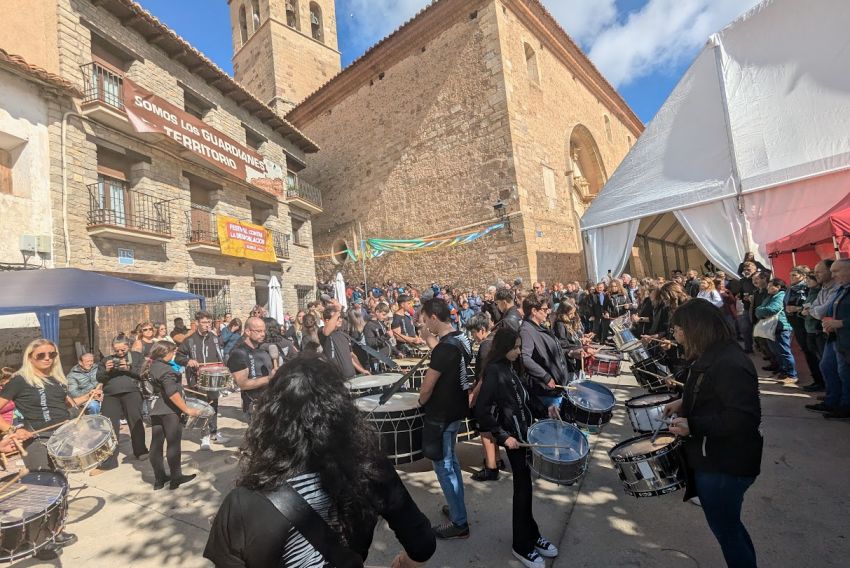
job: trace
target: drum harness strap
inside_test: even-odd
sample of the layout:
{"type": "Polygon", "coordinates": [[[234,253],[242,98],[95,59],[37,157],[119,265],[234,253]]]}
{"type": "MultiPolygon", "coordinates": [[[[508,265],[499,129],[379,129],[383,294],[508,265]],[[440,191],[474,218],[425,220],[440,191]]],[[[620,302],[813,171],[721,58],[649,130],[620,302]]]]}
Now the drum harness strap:
{"type": "MultiPolygon", "coordinates": [[[[531,418],[531,413],[522,397],[517,386],[519,379],[513,368],[511,368],[511,384],[518,409],[520,413],[524,423],[530,426],[531,418]]],[[[517,432],[517,437],[522,443],[527,443],[527,439],[524,439],[523,432],[517,419],[516,413],[511,416],[517,432]]]]}

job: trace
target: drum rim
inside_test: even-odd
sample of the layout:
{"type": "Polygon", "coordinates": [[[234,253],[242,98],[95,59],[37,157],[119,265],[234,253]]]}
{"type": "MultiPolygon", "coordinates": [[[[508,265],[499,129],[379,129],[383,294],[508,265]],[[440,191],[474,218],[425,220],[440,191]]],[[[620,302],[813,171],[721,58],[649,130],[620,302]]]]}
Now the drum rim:
{"type": "Polygon", "coordinates": [[[633,409],[649,408],[664,404],[677,400],[672,392],[669,393],[668,399],[662,402],[657,402],[653,404],[644,404],[642,405],[632,404],[633,402],[646,397],[657,396],[664,393],[659,392],[659,393],[650,392],[633,397],[624,402],[625,406],[629,409],[635,408],[633,409]]]}
{"type": "Polygon", "coordinates": [[[677,480],[675,484],[668,486],[663,489],[652,490],[648,491],[635,491],[628,488],[625,483],[623,483],[624,491],[628,494],[637,498],[646,497],[662,496],[679,490],[686,486],[686,480],[677,480]]]}
{"type": "Polygon", "coordinates": [[[580,436],[584,439],[584,444],[586,447],[586,451],[577,459],[569,462],[563,461],[556,462],[548,458],[544,455],[536,448],[530,448],[532,456],[538,456],[551,463],[556,464],[569,464],[577,462],[588,457],[590,453],[590,443],[578,427],[571,423],[553,419],[547,419],[538,421],[528,428],[525,439],[530,440],[530,433],[536,428],[541,425],[552,423],[561,426],[572,428],[580,436]]]}
{"type": "MultiPolygon", "coordinates": [[[[655,434],[647,433],[627,439],[617,444],[607,452],[611,460],[618,463],[625,463],[643,461],[653,457],[659,457],[677,449],[681,444],[679,437],[674,437],[673,442],[657,449],[643,454],[636,454],[629,456],[614,456],[614,452],[627,444],[640,440],[650,438],[655,434]]],[[[664,433],[669,434],[669,432],[664,433]]]]}
{"type": "MultiPolygon", "coordinates": [[[[111,438],[117,439],[117,435],[114,430],[111,421],[102,414],[93,414],[91,415],[84,415],[80,418],[68,422],[62,425],[52,433],[44,444],[49,455],[53,458],[54,452],[51,452],[51,448],[55,448],[56,444],[60,443],[58,435],[63,432],[70,431],[79,426],[79,421],[94,422],[99,422],[109,426],[108,430],[111,434],[111,438]]],[[[106,429],[101,431],[106,434],[106,429]]],[[[66,459],[71,456],[62,458],[66,459]]]]}
{"type": "MultiPolygon", "coordinates": [[[[531,471],[537,478],[546,480],[557,485],[573,485],[586,474],[588,466],[588,459],[585,459],[581,465],[579,474],[574,478],[568,480],[560,479],[555,479],[541,473],[535,469],[532,463],[529,463],[528,466],[531,471]]],[[[572,464],[576,464],[579,462],[572,462],[572,464]]]]}

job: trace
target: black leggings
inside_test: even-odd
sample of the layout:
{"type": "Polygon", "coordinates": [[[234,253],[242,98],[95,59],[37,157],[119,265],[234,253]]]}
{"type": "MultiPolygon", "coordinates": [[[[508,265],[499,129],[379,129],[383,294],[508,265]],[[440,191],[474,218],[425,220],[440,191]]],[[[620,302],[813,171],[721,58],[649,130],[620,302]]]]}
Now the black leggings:
{"type": "Polygon", "coordinates": [[[181,444],[183,428],[178,414],[151,415],[152,435],[149,458],[157,481],[164,481],[167,476],[163,462],[163,445],[167,440],[167,449],[166,453],[171,479],[178,479],[181,475],[181,444]]]}
{"type": "MultiPolygon", "coordinates": [[[[120,432],[120,421],[122,417],[127,420],[131,438],[133,454],[137,457],[148,453],[145,441],[145,430],[142,418],[142,399],[140,391],[133,391],[122,393],[104,395],[100,413],[110,419],[117,438],[120,432]]],[[[118,467],[118,446],[113,453],[102,465],[100,469],[112,469],[118,467]]]]}

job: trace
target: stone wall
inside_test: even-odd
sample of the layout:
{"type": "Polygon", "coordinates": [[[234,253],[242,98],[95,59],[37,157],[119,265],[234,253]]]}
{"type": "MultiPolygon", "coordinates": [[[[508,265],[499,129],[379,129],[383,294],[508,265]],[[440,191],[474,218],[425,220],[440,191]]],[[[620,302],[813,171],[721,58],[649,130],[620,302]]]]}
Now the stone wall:
{"type": "Polygon", "coordinates": [[[627,153],[636,136],[627,125],[618,120],[614,110],[608,107],[591,92],[576,70],[570,68],[552,52],[548,46],[523,24],[512,9],[497,10],[511,130],[511,136],[519,199],[526,222],[524,237],[527,243],[529,269],[535,278],[549,281],[585,280],[585,268],[578,222],[585,208],[580,196],[572,188],[572,160],[570,156],[570,137],[576,126],[582,125],[589,130],[599,150],[604,178],[610,176],[627,153]]]}
{"type": "MultiPolygon", "coordinates": [[[[321,278],[327,278],[340,268],[327,257],[335,243],[343,239],[351,248],[356,245],[359,222],[366,237],[408,238],[447,233],[494,218],[493,203],[511,197],[515,181],[495,6],[491,3],[473,15],[463,12],[455,20],[441,23],[446,29],[396,64],[376,72],[370,84],[363,85],[313,121],[299,127],[322,147],[322,152],[308,157],[308,168],[300,175],[323,190],[325,213],[314,220],[315,250],[321,257],[317,266],[321,278]]],[[[392,279],[421,285],[435,279],[460,285],[483,285],[501,277],[527,276],[528,264],[521,217],[516,217],[513,237],[500,232],[475,243],[428,253],[409,254],[395,253],[368,262],[369,279],[392,279]]],[[[363,279],[359,265],[343,267],[353,278],[363,279]]]]}

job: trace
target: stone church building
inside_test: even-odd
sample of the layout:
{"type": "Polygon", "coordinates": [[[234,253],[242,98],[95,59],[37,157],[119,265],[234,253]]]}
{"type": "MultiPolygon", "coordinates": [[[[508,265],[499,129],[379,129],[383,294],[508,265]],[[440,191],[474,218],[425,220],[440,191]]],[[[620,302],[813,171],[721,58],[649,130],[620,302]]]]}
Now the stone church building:
{"type": "MultiPolygon", "coordinates": [[[[281,109],[291,100],[301,101],[285,117],[323,149],[306,157],[307,168],[298,175],[322,190],[324,212],[312,221],[318,277],[327,278],[339,269],[351,280],[362,280],[362,266],[346,258],[345,250],[359,252],[361,235],[370,238],[398,239],[442,236],[485,227],[506,219],[508,227],[467,245],[413,254],[391,253],[366,262],[369,281],[393,280],[422,285],[434,280],[465,286],[480,286],[502,279],[584,280],[585,271],[579,227],[580,216],[643,130],[643,124],[538,0],[437,0],[338,74],[328,79],[329,50],[336,50],[335,36],[312,42],[297,65],[315,64],[314,84],[328,78],[307,96],[308,81],[291,93],[273,83],[299,73],[290,58],[277,58],[282,32],[271,30],[261,40],[272,57],[245,59],[236,54],[237,78],[253,91],[280,98],[281,109]],[[254,73],[255,67],[269,65],[274,72],[254,73]]],[[[333,1],[309,3],[326,19],[333,19],[333,1]]],[[[297,2],[277,2],[289,8],[297,2]]]]}

